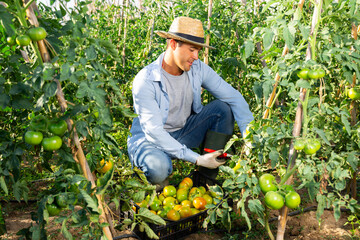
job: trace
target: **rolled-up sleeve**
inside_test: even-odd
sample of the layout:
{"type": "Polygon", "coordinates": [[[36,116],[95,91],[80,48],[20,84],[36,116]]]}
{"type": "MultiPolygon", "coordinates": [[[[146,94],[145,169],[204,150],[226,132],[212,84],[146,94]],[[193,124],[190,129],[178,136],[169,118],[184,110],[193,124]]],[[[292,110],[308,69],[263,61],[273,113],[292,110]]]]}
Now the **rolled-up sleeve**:
{"type": "Polygon", "coordinates": [[[245,134],[247,125],[254,119],[252,112],[251,112],[248,104],[240,92],[234,88],[220,77],[215,71],[203,62],[199,61],[200,62],[200,66],[203,79],[202,86],[212,94],[216,98],[220,100],[229,104],[232,110],[235,119],[240,129],[242,135],[244,138],[245,134]]]}

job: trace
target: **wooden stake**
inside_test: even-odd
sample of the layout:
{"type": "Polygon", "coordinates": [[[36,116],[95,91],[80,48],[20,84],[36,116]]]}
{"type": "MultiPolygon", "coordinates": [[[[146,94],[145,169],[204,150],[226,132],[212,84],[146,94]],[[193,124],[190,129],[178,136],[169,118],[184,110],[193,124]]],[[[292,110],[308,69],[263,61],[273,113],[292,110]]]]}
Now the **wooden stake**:
{"type": "MultiPolygon", "coordinates": [[[[307,90],[305,89],[300,89],[300,95],[296,115],[293,131],[293,135],[295,138],[299,136],[301,132],[302,126],[303,112],[302,103],[305,99],[306,94],[307,90]]],[[[280,211],[276,240],[283,240],[286,227],[288,209],[285,205],[280,211]]],[[[311,34],[313,38],[316,38],[316,27],[319,21],[320,16],[320,12],[319,7],[321,10],[322,4],[322,0],[317,0],[314,10],[311,29],[311,34]]],[[[294,148],[293,140],[292,139],[289,151],[288,165],[288,169],[289,169],[295,165],[295,161],[297,156],[297,154],[294,148]]],[[[312,55],[312,51],[310,43],[308,46],[308,50],[306,53],[306,60],[311,60],[309,59],[316,57],[312,55]]],[[[293,176],[291,176],[286,182],[285,184],[292,184],[293,180],[293,176]]]]}
{"type": "MultiPolygon", "coordinates": [[[[211,22],[212,10],[212,6],[213,0],[209,0],[208,13],[208,23],[207,27],[208,33],[206,37],[206,45],[209,45],[210,43],[210,34],[211,22]]],[[[204,63],[207,64],[209,63],[209,48],[205,48],[204,55],[204,63]]]]}
{"type": "MultiPolygon", "coordinates": [[[[68,130],[73,132],[73,140],[75,145],[77,149],[77,158],[79,161],[83,173],[87,180],[91,182],[92,188],[96,187],[95,179],[93,177],[87,161],[85,156],[77,133],[75,128],[73,128],[73,123],[71,119],[67,119],[68,130]]],[[[56,79],[54,79],[57,85],[57,90],[56,95],[62,112],[65,112],[67,108],[67,103],[65,99],[64,94],[62,90],[60,82],[56,79]]],[[[44,62],[50,62],[50,56],[45,45],[43,40],[38,42],[40,52],[44,62]]],[[[101,195],[96,195],[98,200],[99,208],[101,213],[99,223],[108,223],[105,215],[105,211],[103,207],[101,199],[101,195]]],[[[37,18],[33,11],[33,8],[30,6],[27,10],[27,15],[29,19],[30,23],[36,26],[40,26],[39,25],[37,18]]],[[[109,227],[103,227],[103,231],[105,236],[110,240],[114,239],[113,238],[111,233],[109,227]]]]}
{"type": "MultiPolygon", "coordinates": [[[[276,94],[277,87],[279,83],[280,79],[280,77],[279,73],[276,73],[274,87],[273,85],[273,90],[271,94],[266,103],[266,107],[265,111],[263,115],[263,119],[267,119],[269,115],[270,107],[271,106],[273,101],[276,94]]],[[[299,0],[298,7],[299,11],[302,12],[303,7],[305,0],[299,0]]],[[[289,49],[287,45],[285,44],[282,54],[282,58],[283,57],[289,52],[289,49]]],[[[301,16],[301,14],[297,14],[296,16],[297,11],[295,11],[294,16],[294,21],[296,20],[300,20],[301,16]]]]}

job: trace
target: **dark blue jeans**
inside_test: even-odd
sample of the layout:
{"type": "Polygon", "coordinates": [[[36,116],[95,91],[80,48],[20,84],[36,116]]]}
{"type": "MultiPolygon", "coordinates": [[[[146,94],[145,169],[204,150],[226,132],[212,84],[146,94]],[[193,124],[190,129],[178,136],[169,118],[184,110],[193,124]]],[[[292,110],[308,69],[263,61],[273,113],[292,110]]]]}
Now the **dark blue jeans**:
{"type": "MultiPolygon", "coordinates": [[[[219,100],[215,100],[205,106],[200,113],[191,115],[182,129],[169,134],[181,143],[185,145],[189,148],[195,148],[200,146],[204,139],[208,130],[223,133],[228,135],[232,135],[234,128],[234,118],[231,109],[229,105],[219,100]]],[[[170,156],[166,153],[159,149],[152,143],[146,141],[140,144],[134,156],[133,164],[143,171],[148,180],[153,184],[159,183],[166,179],[172,172],[172,161],[170,156]]]]}

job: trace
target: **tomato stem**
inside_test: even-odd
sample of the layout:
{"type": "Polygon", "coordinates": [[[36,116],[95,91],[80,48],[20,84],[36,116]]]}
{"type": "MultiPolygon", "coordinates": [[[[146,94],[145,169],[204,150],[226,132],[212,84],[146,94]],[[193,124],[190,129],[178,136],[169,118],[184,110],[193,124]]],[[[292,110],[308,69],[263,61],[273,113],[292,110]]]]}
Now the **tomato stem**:
{"type": "Polygon", "coordinates": [[[271,240],[275,240],[275,239],[271,231],[269,224],[269,212],[267,207],[265,205],[265,228],[271,240]]]}
{"type": "Polygon", "coordinates": [[[26,10],[28,7],[29,9],[29,7],[34,1],[35,0],[31,0],[27,3],[26,4],[23,9],[26,10]]]}
{"type": "Polygon", "coordinates": [[[309,117],[307,115],[307,110],[309,98],[310,89],[307,89],[304,101],[302,102],[303,114],[303,135],[302,133],[303,138],[307,138],[306,137],[308,131],[308,127],[309,117]]]}

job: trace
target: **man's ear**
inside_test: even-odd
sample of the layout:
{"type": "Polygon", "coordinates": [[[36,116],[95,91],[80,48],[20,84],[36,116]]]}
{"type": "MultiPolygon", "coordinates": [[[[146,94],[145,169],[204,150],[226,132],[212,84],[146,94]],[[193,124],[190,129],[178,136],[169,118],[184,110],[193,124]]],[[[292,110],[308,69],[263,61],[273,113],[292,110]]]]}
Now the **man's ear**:
{"type": "Polygon", "coordinates": [[[177,43],[175,39],[170,39],[170,43],[169,44],[171,49],[174,50],[176,49],[177,45],[177,43]]]}

